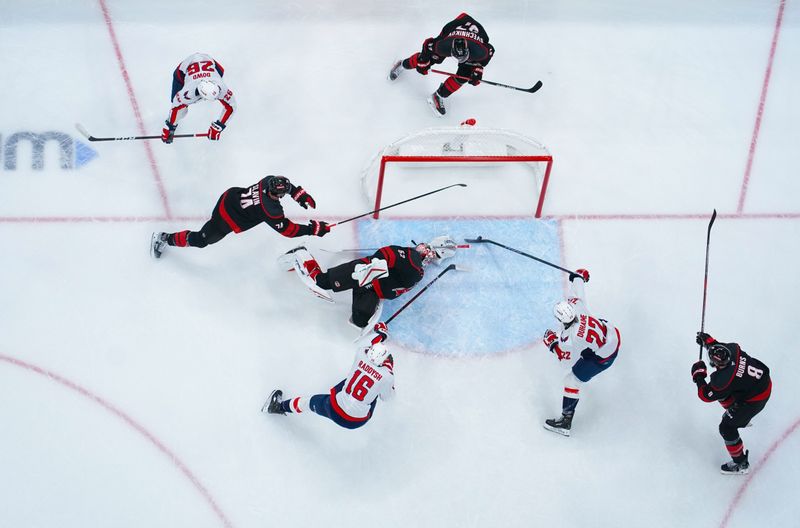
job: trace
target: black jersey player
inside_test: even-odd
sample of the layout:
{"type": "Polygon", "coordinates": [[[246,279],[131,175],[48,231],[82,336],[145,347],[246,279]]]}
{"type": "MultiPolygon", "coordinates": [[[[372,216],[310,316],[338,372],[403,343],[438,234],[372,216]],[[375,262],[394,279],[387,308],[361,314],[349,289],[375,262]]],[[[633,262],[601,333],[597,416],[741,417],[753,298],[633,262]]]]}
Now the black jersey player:
{"type": "Polygon", "coordinates": [[[484,67],[488,64],[494,53],[494,48],[489,42],[489,37],[482,25],[467,13],[461,13],[458,17],[444,26],[437,37],[429,37],[423,43],[421,51],[393,65],[389,75],[390,80],[395,80],[403,70],[416,69],[420,74],[427,75],[433,64],[440,64],[448,57],[454,57],[459,64],[455,75],[449,76],[427,100],[438,117],[446,114],[444,100],[466,83],[477,86],[481,81],[484,67]]]}
{"type": "Polygon", "coordinates": [[[173,233],[155,232],[151,237],[151,256],[159,258],[167,245],[182,247],[188,246],[202,248],[217,242],[233,231],[237,233],[248,230],[264,222],[283,236],[291,238],[308,235],[323,236],[329,232],[330,226],[324,221],[311,220],[308,225],[299,225],[286,218],[280,200],[287,193],[304,208],[316,208],[315,200],[300,186],[295,186],[286,177],[269,175],[247,188],[233,187],[224,192],[218,200],[210,218],[199,231],[185,230],[173,233]]]}
{"type": "Polygon", "coordinates": [[[314,257],[303,247],[291,251],[298,265],[296,269],[304,276],[300,277],[321,297],[329,296],[328,291],[338,292],[352,289],[352,308],[351,323],[360,328],[365,328],[380,317],[382,301],[386,299],[395,299],[408,291],[422,279],[426,268],[429,264],[441,261],[455,255],[456,243],[446,236],[435,237],[430,243],[422,243],[412,247],[390,245],[382,247],[370,256],[350,261],[323,271],[314,257]]]}
{"type": "Polygon", "coordinates": [[[721,466],[722,474],[746,474],[749,470],[748,451],[745,451],[738,429],[746,427],[752,418],[762,411],[770,397],[772,386],[769,368],[761,361],[745,353],[737,343],[721,343],[706,333],[698,332],[696,341],[706,348],[710,363],[715,369],[710,378],[710,382],[706,381],[706,364],[701,360],[692,365],[692,379],[696,383],[699,397],[704,402],[718,401],[726,409],[719,426],[719,431],[733,460],[721,466]]]}

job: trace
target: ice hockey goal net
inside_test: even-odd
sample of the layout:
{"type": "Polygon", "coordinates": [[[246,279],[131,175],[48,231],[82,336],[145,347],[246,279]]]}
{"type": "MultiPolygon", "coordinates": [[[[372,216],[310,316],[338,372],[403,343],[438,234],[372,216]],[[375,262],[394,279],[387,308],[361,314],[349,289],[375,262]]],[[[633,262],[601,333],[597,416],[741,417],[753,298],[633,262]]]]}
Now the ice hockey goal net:
{"type": "MultiPolygon", "coordinates": [[[[369,163],[362,176],[362,184],[365,194],[376,210],[381,209],[388,181],[404,178],[403,174],[396,174],[391,168],[398,165],[410,169],[416,174],[413,185],[416,191],[420,181],[435,181],[438,185],[419,187],[419,193],[447,184],[439,170],[445,167],[450,178],[458,180],[466,171],[460,169],[468,167],[481,167],[484,175],[478,180],[489,184],[483,188],[491,188],[492,179],[507,165],[513,165],[521,168],[521,177],[527,180],[526,189],[518,191],[525,195],[514,197],[527,203],[525,214],[541,217],[553,160],[548,150],[538,141],[513,131],[475,126],[475,119],[469,119],[460,126],[431,128],[414,133],[395,141],[381,150],[369,163]],[[487,168],[494,169],[494,175],[485,173],[487,168]]],[[[377,219],[380,213],[376,211],[372,216],[377,219]]]]}

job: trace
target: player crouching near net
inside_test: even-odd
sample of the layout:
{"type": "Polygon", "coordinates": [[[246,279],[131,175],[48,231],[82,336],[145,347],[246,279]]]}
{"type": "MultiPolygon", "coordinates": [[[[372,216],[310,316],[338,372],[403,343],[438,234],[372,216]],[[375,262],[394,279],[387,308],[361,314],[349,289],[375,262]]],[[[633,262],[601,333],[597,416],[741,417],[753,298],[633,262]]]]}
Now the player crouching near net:
{"type": "Polygon", "coordinates": [[[383,343],[389,334],[386,325],[381,322],[374,326],[375,335],[368,347],[359,347],[347,377],[334,386],[328,394],[319,394],[309,397],[295,397],[284,400],[282,390],[274,390],[269,399],[262,408],[262,412],[285,415],[289,413],[301,414],[309,410],[334,422],[339,426],[349,429],[356,429],[366,424],[372,416],[379,397],[386,402],[394,396],[393,358],[383,343]]]}
{"type": "Polygon", "coordinates": [[[437,116],[444,116],[446,112],[444,100],[468,82],[475,86],[480,84],[484,68],[493,56],[494,48],[489,42],[489,37],[482,25],[466,13],[461,13],[456,19],[446,24],[437,37],[430,37],[423,42],[422,50],[401,61],[396,61],[389,74],[390,81],[395,81],[403,70],[416,69],[421,75],[427,75],[433,64],[441,64],[447,58],[451,56],[457,60],[459,65],[455,75],[450,75],[428,99],[429,104],[437,116]]]}
{"type": "Polygon", "coordinates": [[[604,319],[596,318],[591,315],[586,304],[584,284],[589,281],[589,271],[579,268],[570,278],[573,296],[556,304],[554,308],[554,315],[561,324],[561,331],[546,330],[543,340],[546,347],[558,357],[559,361],[575,361],[564,380],[564,387],[561,418],[545,420],[544,429],[569,437],[575,409],[579,401],[581,386],[610,367],[617,357],[621,343],[619,330],[604,319]]]}
{"type": "Polygon", "coordinates": [[[425,269],[432,263],[438,263],[455,255],[457,244],[447,235],[434,238],[428,243],[421,243],[413,247],[407,247],[392,245],[381,247],[371,256],[353,260],[323,271],[315,258],[302,246],[291,251],[286,255],[294,258],[294,267],[299,277],[315,295],[332,302],[330,291],[337,292],[352,290],[352,306],[350,322],[358,328],[367,328],[380,319],[383,300],[396,298],[408,291],[424,277],[425,269]]]}
{"type": "Polygon", "coordinates": [[[186,230],[173,233],[155,232],[151,239],[151,255],[155,258],[160,258],[166,246],[191,247],[203,248],[219,241],[232,232],[239,233],[250,229],[261,223],[265,223],[282,235],[289,238],[310,235],[322,237],[330,231],[330,226],[324,221],[311,220],[308,225],[299,225],[286,218],[280,200],[288,193],[302,208],[316,208],[315,200],[300,186],[295,186],[286,177],[269,175],[247,188],[233,187],[224,192],[218,200],[210,218],[199,231],[186,230]]]}
{"type": "Polygon", "coordinates": [[[747,427],[751,419],[763,410],[767,403],[771,394],[772,385],[769,368],[761,361],[745,353],[737,343],[721,343],[706,333],[698,332],[696,338],[697,343],[706,348],[709,360],[715,370],[710,377],[710,383],[706,382],[707,371],[705,363],[701,360],[692,365],[692,378],[697,387],[698,397],[705,402],[719,401],[726,410],[719,425],[719,432],[732,459],[721,466],[721,473],[732,475],[749,473],[748,450],[747,452],[737,429],[747,427]]]}

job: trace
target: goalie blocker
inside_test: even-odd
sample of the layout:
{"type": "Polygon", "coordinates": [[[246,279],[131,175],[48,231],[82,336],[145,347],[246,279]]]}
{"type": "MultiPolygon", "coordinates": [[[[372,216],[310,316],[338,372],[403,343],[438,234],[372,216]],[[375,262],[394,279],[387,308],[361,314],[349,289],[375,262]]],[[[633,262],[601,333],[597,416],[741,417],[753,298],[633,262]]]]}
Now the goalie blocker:
{"type": "Polygon", "coordinates": [[[351,323],[362,330],[379,319],[383,300],[396,298],[408,291],[424,277],[426,267],[432,263],[437,263],[454,255],[457,245],[449,236],[439,236],[427,243],[422,243],[412,247],[393,245],[381,247],[373,255],[343,263],[323,271],[316,259],[303,247],[295,248],[279,259],[279,264],[285,269],[290,263],[306,286],[317,296],[331,302],[333,301],[331,293],[352,290],[351,323]]]}

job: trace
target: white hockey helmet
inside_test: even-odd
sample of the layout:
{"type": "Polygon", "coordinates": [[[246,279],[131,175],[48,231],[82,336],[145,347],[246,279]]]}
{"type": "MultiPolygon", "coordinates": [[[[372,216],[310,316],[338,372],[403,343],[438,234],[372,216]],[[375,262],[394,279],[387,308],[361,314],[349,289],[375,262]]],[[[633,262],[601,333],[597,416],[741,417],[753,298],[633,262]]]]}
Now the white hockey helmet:
{"type": "Polygon", "coordinates": [[[366,351],[366,354],[370,362],[378,366],[381,366],[389,355],[389,351],[387,347],[381,342],[372,344],[366,351]]]}
{"type": "Polygon", "coordinates": [[[557,303],[554,307],[553,311],[555,318],[565,325],[572,323],[576,319],[577,315],[574,306],[570,302],[565,300],[557,303]]]}
{"type": "Polygon", "coordinates": [[[198,93],[203,99],[208,100],[215,100],[218,96],[220,92],[220,87],[215,83],[211,81],[207,80],[203,80],[198,83],[197,89],[198,93]]]}

